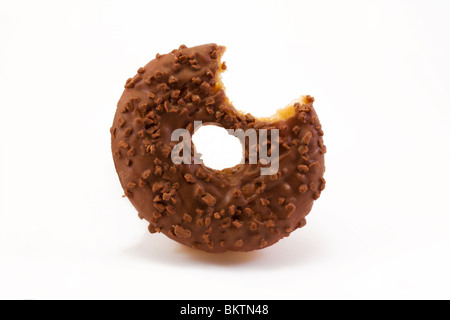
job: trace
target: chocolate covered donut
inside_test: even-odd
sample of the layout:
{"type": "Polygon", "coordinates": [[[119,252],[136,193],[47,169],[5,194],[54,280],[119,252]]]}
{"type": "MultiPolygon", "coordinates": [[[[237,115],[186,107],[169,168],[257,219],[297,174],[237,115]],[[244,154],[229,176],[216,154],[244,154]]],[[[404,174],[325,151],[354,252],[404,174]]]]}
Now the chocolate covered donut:
{"type": "MultiPolygon", "coordinates": [[[[323,131],[313,106],[313,97],[305,96],[292,103],[269,118],[259,119],[235,110],[226,96],[219,74],[226,68],[220,59],[226,47],[209,44],[190,48],[182,46],[168,54],[158,55],[144,67],[139,68],[136,75],[126,81],[125,89],[119,101],[111,132],[112,151],[116,170],[125,193],[138,212],[139,217],[148,221],[150,233],[161,232],[179,243],[209,252],[240,251],[249,251],[269,246],[306,224],[305,218],[325,187],[324,172],[324,156],[326,149],[323,143],[323,131]],[[277,130],[279,151],[278,170],[272,174],[264,175],[260,170],[268,166],[267,162],[248,163],[250,149],[244,149],[246,163],[222,170],[215,170],[194,162],[182,163],[173,160],[173,150],[179,141],[171,141],[174,130],[185,129],[192,135],[194,131],[194,121],[201,121],[205,124],[212,123],[227,129],[239,130],[277,130]]],[[[272,140],[268,136],[265,143],[271,151],[272,140]]],[[[193,151],[188,157],[195,156],[193,151]]]]}

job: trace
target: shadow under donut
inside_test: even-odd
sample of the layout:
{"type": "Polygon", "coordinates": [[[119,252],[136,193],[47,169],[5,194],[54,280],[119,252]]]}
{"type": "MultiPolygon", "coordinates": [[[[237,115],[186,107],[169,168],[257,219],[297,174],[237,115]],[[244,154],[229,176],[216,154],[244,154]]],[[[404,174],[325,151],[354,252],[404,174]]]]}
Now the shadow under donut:
{"type": "Polygon", "coordinates": [[[302,234],[292,235],[287,239],[281,239],[276,245],[260,250],[248,252],[236,252],[230,251],[223,253],[210,253],[190,248],[169,240],[163,235],[150,235],[146,232],[139,242],[123,251],[124,254],[137,259],[142,259],[164,264],[190,266],[209,265],[235,267],[264,270],[265,269],[276,269],[299,266],[305,264],[310,260],[314,260],[323,250],[321,242],[316,240],[318,239],[312,235],[304,236],[302,234]]]}

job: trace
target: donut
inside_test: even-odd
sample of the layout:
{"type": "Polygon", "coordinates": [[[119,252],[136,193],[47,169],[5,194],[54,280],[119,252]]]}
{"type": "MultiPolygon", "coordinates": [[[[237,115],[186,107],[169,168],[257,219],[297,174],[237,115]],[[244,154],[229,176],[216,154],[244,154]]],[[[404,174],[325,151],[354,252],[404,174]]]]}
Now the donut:
{"type": "MultiPolygon", "coordinates": [[[[294,101],[268,118],[257,118],[236,110],[227,97],[220,76],[227,66],[220,60],[226,48],[212,43],[189,48],[183,45],[167,54],[159,55],[145,66],[138,69],[136,75],[126,81],[123,93],[119,101],[111,130],[111,145],[115,168],[125,195],[136,209],[139,217],[149,222],[148,230],[152,233],[160,232],[181,244],[207,252],[250,251],[270,246],[306,224],[306,217],[325,188],[324,171],[324,156],[326,149],[324,144],[322,127],[313,106],[314,97],[304,96],[294,101]],[[268,163],[260,160],[255,163],[247,163],[249,152],[244,145],[245,163],[221,170],[215,170],[200,163],[180,163],[173,160],[172,152],[178,142],[172,139],[173,132],[178,129],[184,129],[192,135],[195,121],[200,121],[204,124],[213,124],[230,130],[277,130],[278,160],[278,171],[262,175],[262,169],[268,167],[268,163]]],[[[270,149],[273,143],[268,134],[265,143],[270,149]]],[[[193,150],[189,157],[195,157],[193,150]]]]}

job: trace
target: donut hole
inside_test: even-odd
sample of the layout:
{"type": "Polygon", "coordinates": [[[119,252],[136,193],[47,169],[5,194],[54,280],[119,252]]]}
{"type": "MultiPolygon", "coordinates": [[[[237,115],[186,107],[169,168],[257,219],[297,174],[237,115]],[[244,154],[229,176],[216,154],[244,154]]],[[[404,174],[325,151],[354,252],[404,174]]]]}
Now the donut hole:
{"type": "Polygon", "coordinates": [[[212,124],[203,124],[194,134],[192,138],[195,147],[195,151],[200,154],[204,165],[215,170],[221,170],[233,167],[240,163],[243,158],[243,149],[240,140],[236,137],[228,134],[227,130],[219,126],[212,124]]]}

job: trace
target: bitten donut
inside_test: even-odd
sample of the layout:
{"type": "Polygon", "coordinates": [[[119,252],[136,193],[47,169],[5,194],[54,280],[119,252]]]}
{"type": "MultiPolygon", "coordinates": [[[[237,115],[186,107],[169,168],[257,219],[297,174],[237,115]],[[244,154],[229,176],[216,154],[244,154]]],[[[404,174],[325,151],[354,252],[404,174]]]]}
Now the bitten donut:
{"type": "Polygon", "coordinates": [[[183,45],[168,54],[158,55],[145,66],[138,69],[136,75],[126,81],[125,89],[119,101],[111,130],[113,159],[120,181],[126,195],[137,210],[140,218],[148,221],[150,233],[160,232],[184,245],[209,252],[240,251],[249,251],[270,246],[306,224],[305,218],[325,187],[324,172],[324,155],[326,151],[321,124],[313,107],[313,97],[306,96],[280,110],[270,118],[259,119],[236,110],[226,96],[219,74],[226,68],[220,59],[226,47],[208,44],[189,48],[183,45]],[[278,129],[279,160],[277,173],[263,176],[260,169],[268,163],[242,164],[222,170],[214,170],[202,164],[176,164],[171,158],[172,150],[177,142],[170,140],[175,129],[187,129],[192,136],[195,122],[212,123],[227,129],[240,129],[244,130],[278,129]]]}

